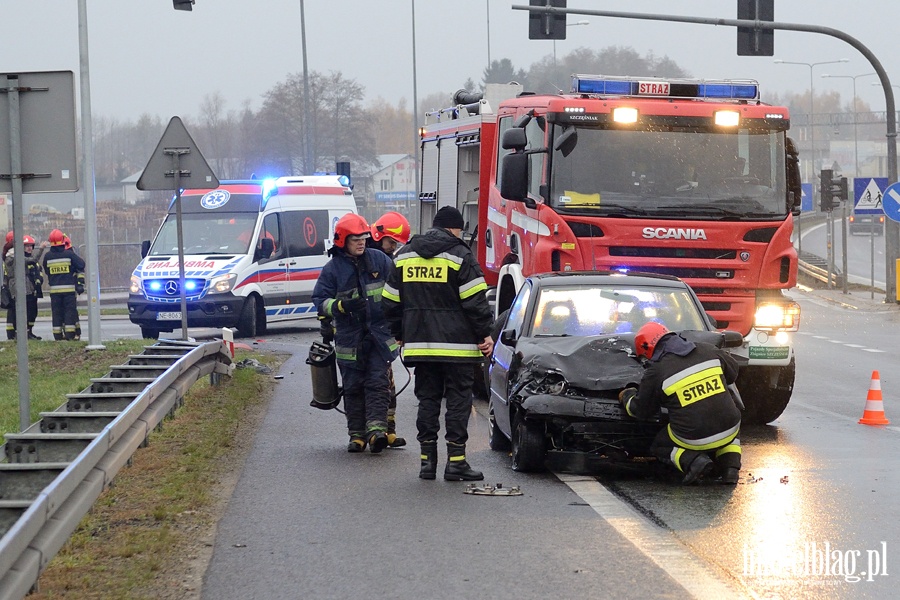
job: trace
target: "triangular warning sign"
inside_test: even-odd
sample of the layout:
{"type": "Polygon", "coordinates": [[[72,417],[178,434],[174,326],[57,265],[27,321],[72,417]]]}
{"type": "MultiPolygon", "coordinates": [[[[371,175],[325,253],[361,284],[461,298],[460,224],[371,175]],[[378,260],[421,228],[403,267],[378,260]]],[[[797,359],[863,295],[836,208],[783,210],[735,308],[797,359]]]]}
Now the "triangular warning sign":
{"type": "Polygon", "coordinates": [[[176,190],[176,172],[181,189],[198,189],[215,188],[219,186],[219,181],[207,163],[179,117],[175,116],[170,121],[154,152],[137,183],[137,188],[141,190],[176,190]]]}
{"type": "Polygon", "coordinates": [[[869,179],[869,181],[865,188],[861,193],[858,201],[855,207],[857,210],[861,209],[878,210],[882,210],[882,191],[877,183],[874,179],[869,179]]]}

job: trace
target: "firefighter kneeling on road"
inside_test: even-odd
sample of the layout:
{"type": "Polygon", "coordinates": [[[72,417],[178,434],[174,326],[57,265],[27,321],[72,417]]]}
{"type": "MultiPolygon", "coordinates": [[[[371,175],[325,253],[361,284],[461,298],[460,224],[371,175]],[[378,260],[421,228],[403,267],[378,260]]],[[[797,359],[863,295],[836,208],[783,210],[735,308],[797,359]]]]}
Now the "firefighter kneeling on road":
{"type": "Polygon", "coordinates": [[[52,329],[55,340],[76,340],[76,324],[78,320],[77,305],[77,295],[84,292],[85,276],[84,277],[85,261],[70,248],[65,248],[65,235],[58,229],[54,229],[49,236],[50,250],[44,254],[43,262],[44,270],[47,275],[50,293],[51,305],[52,329]]]}
{"type": "Polygon", "coordinates": [[[690,485],[711,474],[718,467],[720,483],[737,484],[741,462],[741,449],[738,437],[741,415],[728,386],[735,381],[738,371],[736,362],[727,352],[707,343],[688,341],[659,323],[651,322],[641,327],[635,336],[635,353],[647,360],[639,389],[626,388],[618,396],[629,415],[641,419],[653,415],[662,407],[668,410],[669,424],[659,432],[650,449],[661,461],[673,465],[684,475],[683,484],[690,485]]]}
{"type": "MultiPolygon", "coordinates": [[[[323,268],[315,286],[312,299],[322,317],[333,319],[335,352],[343,383],[344,403],[350,439],[348,452],[362,452],[368,446],[371,453],[379,453],[388,445],[387,418],[389,391],[388,368],[399,352],[396,341],[390,334],[382,310],[381,297],[385,282],[393,270],[393,262],[385,253],[366,248],[366,240],[370,235],[370,226],[360,215],[349,213],[340,218],[335,225],[334,246],[328,251],[332,258],[323,268]]],[[[329,331],[323,330],[326,343],[329,331]]]]}

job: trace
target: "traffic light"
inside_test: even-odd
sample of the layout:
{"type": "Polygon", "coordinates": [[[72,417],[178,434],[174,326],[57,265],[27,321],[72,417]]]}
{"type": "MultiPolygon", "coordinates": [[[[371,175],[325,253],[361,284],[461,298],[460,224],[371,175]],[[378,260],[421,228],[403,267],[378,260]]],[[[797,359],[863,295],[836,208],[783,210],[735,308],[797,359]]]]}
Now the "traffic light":
{"type": "MultiPolygon", "coordinates": [[[[537,13],[529,10],[529,39],[549,40],[562,40],[566,39],[566,14],[537,13]]],[[[567,0],[529,0],[529,6],[547,7],[566,8],[567,0]]]]}
{"type": "MultiPolygon", "coordinates": [[[[738,27],[737,52],[738,56],[774,56],[774,30],[768,29],[760,29],[749,27],[738,27]]],[[[738,0],[738,11],[737,18],[743,20],[774,21],[774,0],[738,0]]]]}
{"type": "Polygon", "coordinates": [[[173,5],[175,10],[192,11],[192,5],[194,4],[194,0],[173,0],[173,5]]]}
{"type": "Polygon", "coordinates": [[[849,198],[849,192],[848,179],[845,177],[834,178],[832,169],[821,170],[820,177],[820,210],[824,212],[828,212],[839,206],[841,201],[847,201],[849,198]]]}

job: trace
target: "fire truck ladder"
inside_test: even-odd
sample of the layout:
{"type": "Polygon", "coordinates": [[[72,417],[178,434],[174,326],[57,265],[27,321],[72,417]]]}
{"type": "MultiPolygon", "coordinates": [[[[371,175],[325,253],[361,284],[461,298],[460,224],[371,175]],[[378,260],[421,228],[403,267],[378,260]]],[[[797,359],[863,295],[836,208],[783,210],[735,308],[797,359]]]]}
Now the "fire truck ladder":
{"type": "Polygon", "coordinates": [[[39,421],[20,433],[6,435],[6,442],[0,448],[0,490],[0,600],[20,600],[34,587],[40,574],[70,536],[82,518],[124,465],[129,463],[136,449],[146,445],[150,432],[161,427],[162,420],[182,405],[184,395],[193,384],[207,374],[215,384],[222,375],[230,375],[234,367],[229,351],[221,340],[202,344],[171,340],[160,340],[139,354],[130,356],[126,364],[111,366],[108,374],[91,380],[91,384],[80,393],[66,395],[66,402],[53,412],[41,413],[39,421]]]}

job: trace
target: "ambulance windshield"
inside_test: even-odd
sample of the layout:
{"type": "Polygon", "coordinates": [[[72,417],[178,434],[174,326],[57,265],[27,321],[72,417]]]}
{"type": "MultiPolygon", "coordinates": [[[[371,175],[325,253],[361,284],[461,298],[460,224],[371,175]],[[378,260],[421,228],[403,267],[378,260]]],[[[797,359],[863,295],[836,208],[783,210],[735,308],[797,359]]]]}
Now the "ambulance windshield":
{"type": "Polygon", "coordinates": [[[550,191],[550,203],[556,209],[566,213],[667,217],[691,219],[762,219],[783,218],[787,215],[786,198],[784,132],[739,130],[726,133],[693,129],[646,131],[578,128],[576,147],[566,156],[556,149],[552,156],[550,191]]]}
{"type": "MultiPolygon", "coordinates": [[[[258,214],[252,213],[217,213],[213,214],[195,213],[183,213],[182,223],[185,254],[247,254],[252,239],[258,214]]],[[[178,253],[176,214],[168,214],[150,250],[149,256],[167,256],[178,253]]]]}

